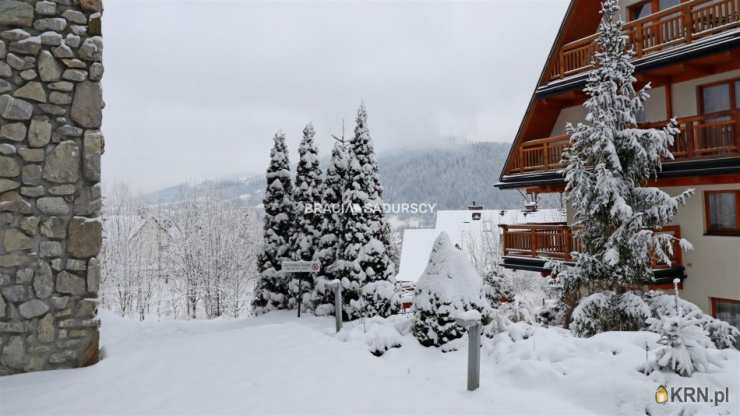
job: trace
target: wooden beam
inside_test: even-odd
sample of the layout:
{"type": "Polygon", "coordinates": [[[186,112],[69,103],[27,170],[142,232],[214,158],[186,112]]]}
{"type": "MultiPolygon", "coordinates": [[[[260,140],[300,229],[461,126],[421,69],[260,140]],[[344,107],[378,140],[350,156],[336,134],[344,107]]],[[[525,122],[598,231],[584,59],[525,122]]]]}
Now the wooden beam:
{"type": "Polygon", "coordinates": [[[724,174],[726,175],[704,176],[694,176],[670,178],[661,178],[654,180],[648,182],[648,186],[671,187],[705,185],[730,184],[740,183],[740,174],[724,174]]]}
{"type": "Polygon", "coordinates": [[[565,190],[565,184],[559,185],[546,185],[526,188],[526,193],[531,194],[557,193],[563,193],[565,190]]]}

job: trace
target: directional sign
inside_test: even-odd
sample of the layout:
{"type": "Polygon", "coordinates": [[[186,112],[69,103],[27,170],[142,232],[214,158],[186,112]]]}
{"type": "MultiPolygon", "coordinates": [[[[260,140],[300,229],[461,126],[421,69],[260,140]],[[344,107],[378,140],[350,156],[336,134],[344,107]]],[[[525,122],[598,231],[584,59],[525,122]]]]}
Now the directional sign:
{"type": "Polygon", "coordinates": [[[320,262],[316,261],[283,261],[282,264],[282,271],[288,273],[318,273],[320,270],[320,262]]]}

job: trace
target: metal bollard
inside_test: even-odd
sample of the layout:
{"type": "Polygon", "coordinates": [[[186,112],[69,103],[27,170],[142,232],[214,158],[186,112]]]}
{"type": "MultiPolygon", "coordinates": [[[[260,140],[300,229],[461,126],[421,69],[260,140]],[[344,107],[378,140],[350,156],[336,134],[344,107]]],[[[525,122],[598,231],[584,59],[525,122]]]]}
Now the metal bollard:
{"type": "Polygon", "coordinates": [[[335,312],[336,332],[339,333],[342,328],[342,316],[343,312],[342,309],[341,284],[339,283],[335,285],[335,312]]]}
{"type": "Polygon", "coordinates": [[[467,387],[468,391],[474,391],[478,389],[480,385],[480,332],[481,326],[480,322],[476,322],[468,328],[468,337],[469,341],[468,352],[468,366],[467,387]]]}
{"type": "Polygon", "coordinates": [[[466,328],[468,333],[468,357],[467,380],[467,391],[474,391],[478,389],[480,385],[480,337],[481,325],[480,314],[476,317],[460,317],[456,318],[457,323],[466,328]]]}

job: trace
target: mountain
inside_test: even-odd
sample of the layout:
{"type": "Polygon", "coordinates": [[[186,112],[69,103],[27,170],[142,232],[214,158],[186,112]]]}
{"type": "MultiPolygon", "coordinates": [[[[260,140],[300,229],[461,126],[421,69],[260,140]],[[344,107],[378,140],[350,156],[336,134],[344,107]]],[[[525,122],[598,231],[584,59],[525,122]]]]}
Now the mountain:
{"type": "Polygon", "coordinates": [[[474,201],[486,208],[513,208],[522,207],[524,202],[518,191],[502,191],[494,188],[511,145],[502,143],[475,143],[438,148],[420,149],[413,149],[392,153],[383,153],[378,156],[380,174],[384,190],[384,200],[391,203],[410,202],[438,203],[437,209],[464,209],[474,201]]]}
{"type": "MultiPolygon", "coordinates": [[[[412,203],[422,203],[437,204],[436,209],[464,209],[474,201],[486,208],[523,208],[524,200],[517,191],[501,191],[494,187],[511,145],[502,143],[474,143],[432,148],[412,148],[378,154],[378,158],[381,180],[384,187],[384,201],[391,204],[412,203]]],[[[193,192],[199,193],[214,192],[224,199],[239,199],[249,206],[258,206],[261,202],[265,184],[262,175],[239,179],[209,180],[196,185],[183,184],[167,188],[143,196],[147,203],[172,203],[181,200],[183,195],[193,192]]],[[[322,160],[322,165],[326,167],[326,160],[322,160]]]]}

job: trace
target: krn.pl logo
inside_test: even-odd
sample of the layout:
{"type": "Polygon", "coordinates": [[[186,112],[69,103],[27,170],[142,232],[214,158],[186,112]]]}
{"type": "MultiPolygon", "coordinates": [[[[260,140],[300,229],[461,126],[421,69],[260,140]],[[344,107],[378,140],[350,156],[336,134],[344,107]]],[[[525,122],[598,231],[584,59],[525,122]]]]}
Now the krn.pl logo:
{"type": "Polygon", "coordinates": [[[665,386],[661,385],[657,388],[655,395],[655,397],[656,403],[661,404],[667,403],[669,399],[669,396],[668,391],[665,386]]]}

